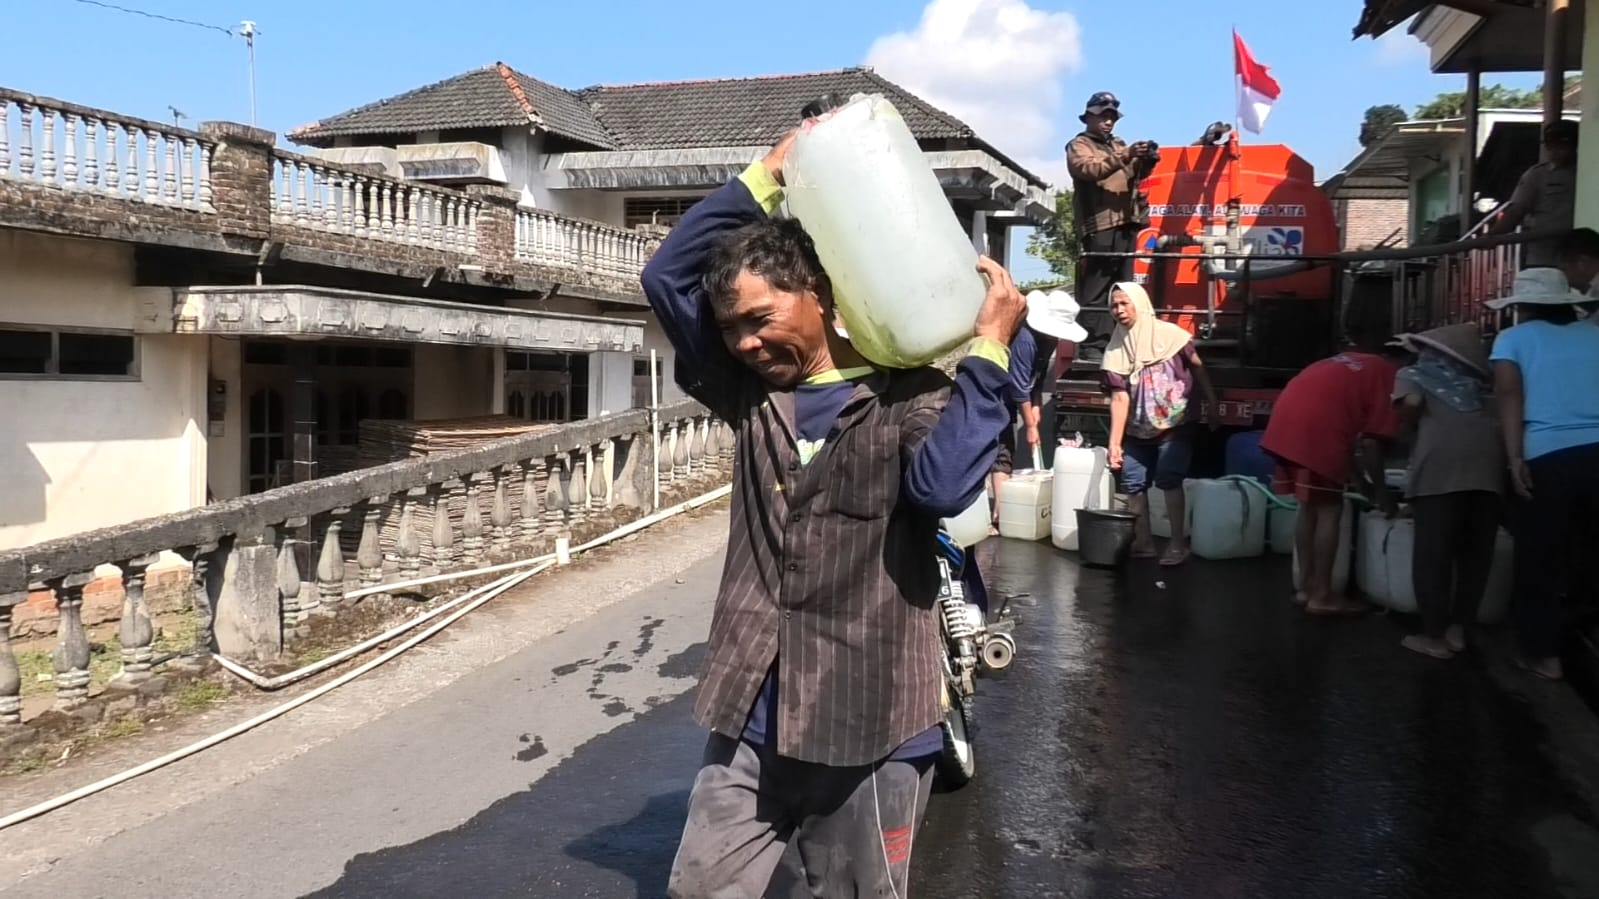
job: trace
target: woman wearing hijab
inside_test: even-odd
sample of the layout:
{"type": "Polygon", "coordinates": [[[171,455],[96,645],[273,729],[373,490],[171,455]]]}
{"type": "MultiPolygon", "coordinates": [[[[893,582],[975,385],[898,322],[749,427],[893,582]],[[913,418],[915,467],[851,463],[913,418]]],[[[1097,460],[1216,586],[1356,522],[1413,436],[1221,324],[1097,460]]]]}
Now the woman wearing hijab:
{"type": "Polygon", "coordinates": [[[1576,305],[1586,297],[1571,290],[1564,274],[1556,268],[1528,268],[1517,274],[1511,296],[1486,304],[1495,309],[1514,306],[1521,323],[1498,334],[1491,355],[1501,430],[1512,485],[1522,504],[1516,516],[1515,589],[1512,610],[1522,653],[1521,665],[1536,675],[1555,681],[1563,676],[1559,653],[1563,635],[1560,595],[1566,584],[1575,582],[1578,540],[1599,505],[1599,389],[1599,328],[1577,320],[1576,305]]]}
{"type": "Polygon", "coordinates": [[[1465,626],[1474,620],[1487,583],[1499,524],[1505,457],[1488,396],[1490,363],[1477,325],[1468,323],[1436,328],[1422,333],[1399,335],[1395,342],[1416,355],[1415,361],[1397,372],[1392,398],[1403,427],[1414,433],[1405,489],[1414,517],[1413,582],[1424,630],[1401,641],[1406,648],[1442,660],[1466,650],[1465,626]]]}
{"type": "Polygon", "coordinates": [[[1189,423],[1199,417],[1192,401],[1196,385],[1211,410],[1218,408],[1214,389],[1188,331],[1157,317],[1145,289],[1134,282],[1115,283],[1110,296],[1112,318],[1117,322],[1101,364],[1104,388],[1110,397],[1111,420],[1109,455],[1110,468],[1120,472],[1120,486],[1137,518],[1132,554],[1138,559],[1157,556],[1150,525],[1147,492],[1152,486],[1165,492],[1172,537],[1159,563],[1167,567],[1181,564],[1189,555],[1182,485],[1191,461],[1193,440],[1189,423]]]}

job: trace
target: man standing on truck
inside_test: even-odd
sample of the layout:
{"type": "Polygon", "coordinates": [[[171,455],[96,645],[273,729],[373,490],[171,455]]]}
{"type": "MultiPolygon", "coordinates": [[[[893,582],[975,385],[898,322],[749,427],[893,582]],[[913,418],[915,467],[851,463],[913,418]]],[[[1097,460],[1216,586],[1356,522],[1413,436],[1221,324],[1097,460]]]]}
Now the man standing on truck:
{"type": "MultiPolygon", "coordinates": [[[[1578,122],[1561,120],[1545,126],[1542,134],[1546,160],[1530,167],[1522,176],[1500,218],[1490,229],[1491,234],[1507,234],[1521,227],[1528,231],[1567,230],[1573,226],[1576,178],[1578,122]]],[[[1561,235],[1556,234],[1524,245],[1521,261],[1521,268],[1559,267],[1561,235]]]]}
{"type": "MultiPolygon", "coordinates": [[[[1066,145],[1068,171],[1073,181],[1076,227],[1084,254],[1130,254],[1135,250],[1137,234],[1149,221],[1147,201],[1138,184],[1149,175],[1159,158],[1157,144],[1146,140],[1128,144],[1113,133],[1120,116],[1119,101],[1112,92],[1100,91],[1090,97],[1080,118],[1086,128],[1066,145]]],[[[1113,284],[1133,280],[1132,256],[1084,256],[1078,262],[1076,298],[1083,308],[1081,323],[1090,331],[1087,341],[1077,345],[1077,359],[1098,366],[1112,328],[1108,298],[1113,284]]]]}
{"type": "Polygon", "coordinates": [[[952,379],[932,368],[887,371],[874,368],[832,328],[835,299],[813,243],[796,220],[770,217],[782,199],[782,163],[795,136],[791,133],[763,159],[694,207],[670,233],[641,275],[643,290],[677,353],[675,377],[685,390],[737,430],[737,450],[728,545],[694,717],[711,732],[689,799],[687,818],[667,890],[674,899],[739,899],[764,895],[788,843],[794,840],[815,895],[905,896],[914,836],[926,809],[934,761],[943,747],[936,553],[939,520],[963,512],[978,495],[996,456],[999,432],[1008,425],[1009,349],[1027,309],[1006,270],[985,256],[978,265],[990,285],[973,327],[975,338],[952,379]]]}

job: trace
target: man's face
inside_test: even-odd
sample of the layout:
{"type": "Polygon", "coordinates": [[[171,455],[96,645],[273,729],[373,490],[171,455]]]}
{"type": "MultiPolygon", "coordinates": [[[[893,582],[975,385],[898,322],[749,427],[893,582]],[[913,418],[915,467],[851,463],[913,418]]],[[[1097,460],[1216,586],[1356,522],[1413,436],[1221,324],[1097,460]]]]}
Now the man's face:
{"type": "Polygon", "coordinates": [[[1569,167],[1575,165],[1577,156],[1577,149],[1574,143],[1563,141],[1546,142],[1545,146],[1549,161],[1557,167],[1569,167]]]}
{"type": "Polygon", "coordinates": [[[826,345],[826,330],[832,314],[811,291],[791,292],[775,289],[762,277],[745,270],[736,279],[732,298],[712,305],[724,342],[735,357],[754,370],[767,382],[778,387],[793,387],[813,372],[809,370],[826,345]]]}
{"type": "Polygon", "coordinates": [[[1561,267],[1565,274],[1571,287],[1580,291],[1587,291],[1599,275],[1599,257],[1584,255],[1578,255],[1565,259],[1562,263],[1561,267]]]}
{"type": "Polygon", "coordinates": [[[1107,135],[1112,135],[1119,117],[1113,110],[1102,114],[1088,114],[1087,119],[1088,129],[1093,133],[1107,135]]]}

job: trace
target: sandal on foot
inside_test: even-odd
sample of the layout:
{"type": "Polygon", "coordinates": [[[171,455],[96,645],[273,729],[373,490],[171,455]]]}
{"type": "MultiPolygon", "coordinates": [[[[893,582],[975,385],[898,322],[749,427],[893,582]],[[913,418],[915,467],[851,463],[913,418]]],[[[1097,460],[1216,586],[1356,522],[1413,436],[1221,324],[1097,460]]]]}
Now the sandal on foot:
{"type": "Polygon", "coordinates": [[[1412,635],[1402,639],[1403,647],[1419,654],[1425,655],[1435,659],[1446,660],[1454,658],[1454,652],[1446,646],[1431,645],[1425,638],[1419,635],[1412,635]]]}
{"type": "Polygon", "coordinates": [[[1163,567],[1175,567],[1184,563],[1190,557],[1190,550],[1186,549],[1175,551],[1169,549],[1159,558],[1159,565],[1163,567]]]}

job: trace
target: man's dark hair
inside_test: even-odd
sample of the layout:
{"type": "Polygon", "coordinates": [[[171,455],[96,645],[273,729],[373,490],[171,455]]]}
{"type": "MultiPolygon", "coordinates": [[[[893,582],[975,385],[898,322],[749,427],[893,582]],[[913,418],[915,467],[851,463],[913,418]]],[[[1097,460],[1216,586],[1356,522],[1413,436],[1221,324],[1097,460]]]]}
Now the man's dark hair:
{"type": "Polygon", "coordinates": [[[704,288],[713,303],[726,303],[732,299],[737,278],[745,270],[764,279],[772,288],[787,292],[812,291],[825,298],[829,283],[812,240],[795,218],[772,218],[744,226],[720,238],[712,247],[703,278],[704,288]]]}
{"type": "Polygon", "coordinates": [[[1574,229],[1561,238],[1558,248],[1558,257],[1562,260],[1571,260],[1583,257],[1599,258],[1599,231],[1586,227],[1574,229]]]}

